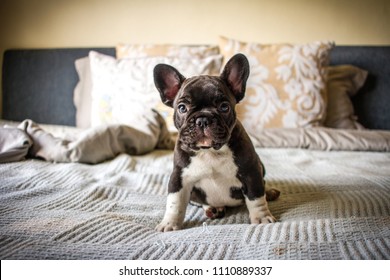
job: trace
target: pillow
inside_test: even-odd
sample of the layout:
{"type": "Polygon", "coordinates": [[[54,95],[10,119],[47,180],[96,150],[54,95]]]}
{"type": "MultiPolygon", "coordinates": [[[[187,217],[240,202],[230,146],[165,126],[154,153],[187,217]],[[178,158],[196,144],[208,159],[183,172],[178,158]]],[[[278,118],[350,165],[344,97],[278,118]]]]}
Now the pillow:
{"type": "Polygon", "coordinates": [[[195,75],[217,75],[220,70],[222,62],[222,55],[210,56],[204,59],[192,58],[164,57],[149,57],[129,59],[122,59],[118,60],[110,56],[91,51],[89,55],[92,79],[92,86],[91,125],[95,126],[100,124],[115,123],[123,124],[132,123],[134,117],[144,113],[144,111],[154,108],[162,115],[167,122],[169,130],[175,131],[173,123],[173,109],[167,106],[162,103],[158,92],[154,85],[153,72],[154,67],[159,63],[163,63],[171,65],[176,68],[184,75],[188,77],[195,75]]]}
{"type": "Polygon", "coordinates": [[[246,55],[249,61],[251,69],[247,84],[246,96],[237,107],[237,113],[243,124],[251,133],[258,133],[264,128],[287,127],[292,128],[318,126],[322,124],[325,118],[326,108],[326,89],[325,82],[329,53],[333,45],[331,42],[315,42],[307,44],[269,44],[247,43],[221,37],[219,44],[221,53],[227,59],[240,52],[246,55]]]}
{"type": "MultiPolygon", "coordinates": [[[[163,44],[119,44],[116,46],[117,58],[146,58],[152,56],[168,56],[186,58],[196,58],[201,59],[220,54],[219,53],[219,47],[215,45],[205,46],[187,46],[163,44]]],[[[76,127],[81,128],[87,128],[91,126],[91,97],[92,83],[91,79],[89,58],[85,57],[75,61],[75,66],[79,77],[79,81],[74,90],[74,102],[76,109],[76,127]]],[[[159,103],[160,111],[171,111],[166,109],[159,103]]],[[[218,73],[216,70],[214,74],[218,73]]]]}
{"type": "Polygon", "coordinates": [[[118,44],[116,47],[116,56],[118,59],[125,58],[135,58],[144,57],[159,56],[184,57],[188,57],[201,59],[210,56],[219,54],[219,47],[215,45],[205,46],[185,46],[181,45],[161,44],[118,44]]]}
{"type": "Polygon", "coordinates": [[[357,118],[354,114],[354,109],[350,98],[356,94],[358,90],[362,87],[367,77],[368,72],[352,65],[340,65],[338,66],[332,66],[328,67],[328,75],[327,86],[328,98],[327,113],[325,122],[325,126],[333,128],[348,129],[361,129],[365,128],[361,124],[357,122],[357,118]]]}
{"type": "Polygon", "coordinates": [[[85,57],[75,60],[75,67],[78,74],[79,80],[74,90],[73,98],[74,104],[76,108],[76,127],[81,128],[86,128],[90,127],[91,105],[92,101],[91,97],[92,85],[89,58],[85,57]]]}

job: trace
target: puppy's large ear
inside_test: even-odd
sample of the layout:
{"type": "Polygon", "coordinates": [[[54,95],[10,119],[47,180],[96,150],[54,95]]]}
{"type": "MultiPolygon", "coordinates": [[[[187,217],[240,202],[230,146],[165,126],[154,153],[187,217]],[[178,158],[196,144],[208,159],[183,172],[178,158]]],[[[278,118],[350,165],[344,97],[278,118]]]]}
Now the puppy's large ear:
{"type": "Polygon", "coordinates": [[[244,98],[246,87],[246,83],[249,76],[250,69],[248,60],[245,55],[241,54],[236,54],[228,61],[220,77],[226,82],[228,86],[236,97],[236,101],[238,102],[244,98]]]}
{"type": "Polygon", "coordinates": [[[157,64],[154,69],[154,82],[156,87],[160,93],[160,96],[163,103],[173,108],[173,102],[185,78],[180,72],[173,67],[169,65],[165,64],[157,64]]]}

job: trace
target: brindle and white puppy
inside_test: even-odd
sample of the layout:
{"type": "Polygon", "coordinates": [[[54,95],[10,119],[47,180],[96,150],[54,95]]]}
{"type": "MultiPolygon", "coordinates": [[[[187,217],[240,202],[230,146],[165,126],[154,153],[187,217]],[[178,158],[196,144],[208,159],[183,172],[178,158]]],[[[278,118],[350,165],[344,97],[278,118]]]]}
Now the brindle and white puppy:
{"type": "MultiPolygon", "coordinates": [[[[254,146],[240,122],[236,117],[235,106],[245,95],[246,82],[249,75],[249,64],[247,58],[241,54],[237,54],[229,60],[220,76],[197,76],[187,79],[177,70],[171,66],[163,64],[157,65],[154,70],[154,81],[163,102],[167,105],[174,108],[174,123],[179,132],[174,154],[174,168],[169,181],[167,202],[165,215],[162,222],[155,228],[160,231],[167,231],[178,230],[182,227],[187,206],[190,200],[203,206],[207,216],[211,218],[219,218],[224,216],[225,206],[238,206],[245,203],[248,209],[251,223],[268,223],[276,222],[268,207],[266,197],[263,165],[255,151],[254,146]]],[[[268,200],[276,199],[279,195],[278,190],[271,190],[267,192],[268,200]]]]}

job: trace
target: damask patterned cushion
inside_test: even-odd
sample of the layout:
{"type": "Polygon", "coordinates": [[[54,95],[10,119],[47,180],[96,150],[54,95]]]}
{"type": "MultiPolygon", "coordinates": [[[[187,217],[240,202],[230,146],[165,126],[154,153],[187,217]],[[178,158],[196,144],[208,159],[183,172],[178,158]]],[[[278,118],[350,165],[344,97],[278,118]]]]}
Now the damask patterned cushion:
{"type": "Polygon", "coordinates": [[[326,115],[325,126],[333,128],[346,129],[363,129],[364,127],[357,121],[357,117],[355,115],[353,105],[350,98],[356,94],[363,85],[367,77],[368,72],[352,65],[340,65],[336,66],[329,66],[328,69],[327,90],[328,96],[327,113],[326,115]]]}
{"type": "Polygon", "coordinates": [[[263,128],[286,127],[303,127],[318,126],[323,124],[326,112],[326,68],[330,51],[333,45],[331,42],[315,42],[307,44],[270,44],[248,43],[222,37],[219,44],[221,54],[224,54],[225,61],[238,52],[246,55],[250,64],[250,74],[247,84],[246,97],[237,107],[237,113],[245,127],[252,133],[259,133],[263,128]]]}
{"type": "Polygon", "coordinates": [[[184,58],[188,57],[202,59],[211,56],[219,54],[219,48],[217,45],[203,46],[191,46],[168,44],[118,44],[116,47],[116,56],[118,59],[127,58],[138,58],[142,57],[163,56],[179,57],[184,58]]]}
{"type": "Polygon", "coordinates": [[[196,75],[214,75],[218,74],[222,63],[222,55],[210,56],[204,59],[192,58],[164,57],[150,57],[130,59],[118,59],[92,51],[89,55],[92,86],[91,125],[94,126],[105,123],[118,123],[122,124],[131,123],[134,118],[143,114],[145,110],[156,109],[164,118],[167,121],[169,130],[175,130],[172,119],[173,114],[173,110],[162,103],[158,92],[154,85],[153,74],[153,68],[159,63],[163,63],[171,65],[179,70],[184,76],[189,77],[196,75]]]}

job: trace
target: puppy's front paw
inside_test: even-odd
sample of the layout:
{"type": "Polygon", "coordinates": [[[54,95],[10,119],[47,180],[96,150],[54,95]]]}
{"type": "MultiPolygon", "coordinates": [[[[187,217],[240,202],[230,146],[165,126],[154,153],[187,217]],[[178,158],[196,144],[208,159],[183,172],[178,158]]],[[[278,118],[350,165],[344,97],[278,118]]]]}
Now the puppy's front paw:
{"type": "Polygon", "coordinates": [[[158,231],[163,232],[176,231],[181,229],[181,225],[178,223],[174,221],[168,220],[164,220],[158,225],[157,225],[155,229],[158,231]]]}
{"type": "Polygon", "coordinates": [[[268,210],[267,212],[263,212],[252,214],[250,215],[250,219],[252,224],[265,224],[272,223],[276,222],[276,220],[273,216],[268,210]]]}
{"type": "Polygon", "coordinates": [[[273,216],[269,210],[265,196],[260,197],[253,200],[246,199],[246,204],[248,208],[249,212],[250,219],[252,224],[265,224],[272,223],[276,222],[276,220],[273,216]]]}

